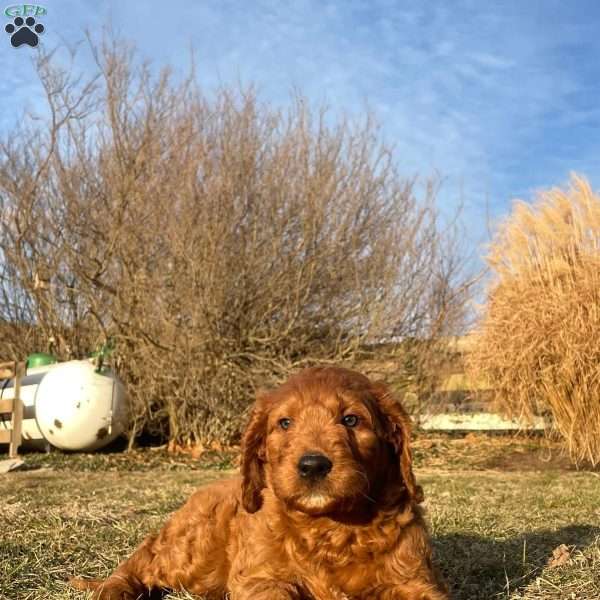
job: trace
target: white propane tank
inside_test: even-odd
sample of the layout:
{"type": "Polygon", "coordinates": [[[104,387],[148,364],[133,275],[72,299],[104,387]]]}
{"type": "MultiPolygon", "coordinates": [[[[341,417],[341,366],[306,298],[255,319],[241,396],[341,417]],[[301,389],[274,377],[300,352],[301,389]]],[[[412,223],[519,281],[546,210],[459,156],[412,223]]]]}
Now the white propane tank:
{"type": "MultiPolygon", "coordinates": [[[[25,375],[22,380],[22,385],[20,394],[23,405],[23,410],[22,433],[23,443],[27,445],[42,448],[47,444],[39,428],[35,419],[35,410],[34,405],[37,386],[47,371],[58,365],[53,364],[44,366],[28,368],[25,375]]],[[[0,381],[0,399],[14,399],[14,379],[6,380],[0,381]]],[[[10,429],[10,414],[0,415],[0,429],[10,429]]]]}
{"type": "MultiPolygon", "coordinates": [[[[21,383],[21,395],[24,405],[23,440],[41,441],[45,440],[53,446],[65,450],[93,451],[107,445],[125,430],[127,422],[127,405],[124,387],[115,374],[105,368],[99,373],[92,362],[86,361],[70,361],[29,369],[21,383]]],[[[0,381],[0,398],[14,398],[14,379],[3,385],[0,381]]],[[[8,425],[0,419],[0,429],[8,425]]]]}

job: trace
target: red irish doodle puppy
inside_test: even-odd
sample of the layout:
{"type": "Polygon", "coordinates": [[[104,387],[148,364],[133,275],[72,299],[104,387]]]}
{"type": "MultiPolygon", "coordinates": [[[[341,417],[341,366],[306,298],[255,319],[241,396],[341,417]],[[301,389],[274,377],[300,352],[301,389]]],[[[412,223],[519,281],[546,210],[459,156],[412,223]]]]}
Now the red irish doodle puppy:
{"type": "Polygon", "coordinates": [[[419,506],[423,491],[416,483],[411,466],[409,417],[383,386],[355,372],[337,367],[316,367],[300,372],[274,391],[258,397],[243,438],[242,477],[220,482],[197,491],[157,534],[147,537],[138,549],[105,581],[71,580],[78,589],[94,589],[95,600],[132,600],[145,597],[154,588],[184,589],[211,599],[259,600],[447,600],[448,596],[432,565],[428,534],[419,506]]]}

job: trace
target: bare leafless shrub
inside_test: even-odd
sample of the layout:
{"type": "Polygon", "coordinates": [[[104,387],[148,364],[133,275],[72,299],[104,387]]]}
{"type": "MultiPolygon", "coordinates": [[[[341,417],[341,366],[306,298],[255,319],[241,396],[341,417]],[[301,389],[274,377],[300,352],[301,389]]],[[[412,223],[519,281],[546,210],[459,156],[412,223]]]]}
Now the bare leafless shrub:
{"type": "Polygon", "coordinates": [[[585,179],[573,175],[570,190],[554,189],[541,193],[535,205],[516,203],[510,216],[498,230],[487,259],[494,276],[471,363],[476,376],[484,376],[497,391],[504,406],[511,415],[529,417],[535,414],[550,414],[556,430],[565,440],[573,459],[597,464],[600,460],[600,389],[598,385],[598,366],[600,359],[600,344],[597,334],[600,322],[600,198],[594,194],[585,179]]]}
{"type": "Polygon", "coordinates": [[[453,239],[439,228],[433,183],[418,194],[415,182],[400,178],[388,149],[379,140],[371,118],[361,125],[343,120],[329,126],[327,112],[311,110],[303,97],[294,96],[288,111],[279,111],[261,103],[251,89],[221,89],[208,97],[199,90],[192,76],[180,82],[165,69],[156,75],[120,43],[91,44],[99,74],[86,81],[56,67],[50,56],[38,63],[50,116],[42,121],[26,121],[27,131],[9,135],[0,147],[1,249],[5,262],[1,291],[11,299],[4,320],[34,326],[37,340],[10,340],[14,353],[33,349],[42,340],[54,339],[54,350],[63,358],[80,356],[110,338],[116,343],[116,362],[131,394],[134,431],[155,428],[179,443],[231,441],[256,386],[285,377],[291,369],[316,361],[354,362],[369,344],[412,336],[427,340],[460,324],[467,290],[453,239]]]}

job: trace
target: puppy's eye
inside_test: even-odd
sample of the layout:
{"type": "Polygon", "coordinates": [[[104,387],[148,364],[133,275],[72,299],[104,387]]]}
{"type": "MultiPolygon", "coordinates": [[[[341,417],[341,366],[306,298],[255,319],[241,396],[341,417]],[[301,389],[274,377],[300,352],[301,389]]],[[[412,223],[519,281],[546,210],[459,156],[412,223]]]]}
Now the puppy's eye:
{"type": "Polygon", "coordinates": [[[291,423],[291,419],[287,418],[283,418],[278,421],[279,425],[282,429],[286,430],[290,427],[291,423]]]}
{"type": "Polygon", "coordinates": [[[347,427],[355,427],[358,423],[359,419],[358,416],[351,414],[347,415],[345,415],[342,419],[342,424],[346,426],[347,427]]]}

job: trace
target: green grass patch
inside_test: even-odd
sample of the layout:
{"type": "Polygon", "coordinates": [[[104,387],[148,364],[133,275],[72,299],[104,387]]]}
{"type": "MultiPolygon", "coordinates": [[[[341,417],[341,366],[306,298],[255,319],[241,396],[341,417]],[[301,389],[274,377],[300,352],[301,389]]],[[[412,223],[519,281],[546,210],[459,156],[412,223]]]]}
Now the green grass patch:
{"type": "MultiPolygon", "coordinates": [[[[434,540],[437,561],[452,587],[454,600],[510,599],[515,600],[597,600],[600,596],[600,478],[597,473],[562,470],[535,454],[544,451],[539,441],[486,439],[482,436],[465,440],[448,438],[417,439],[417,474],[426,491],[426,507],[434,540]],[[565,544],[563,565],[551,566],[552,550],[565,544]],[[501,467],[502,452],[516,459],[512,469],[501,467]],[[496,467],[485,468],[485,460],[496,467]],[[548,468],[541,470],[536,461],[548,468]]],[[[131,454],[69,455],[58,453],[25,456],[28,464],[44,468],[0,476],[1,509],[0,516],[0,598],[9,600],[86,599],[87,595],[72,590],[64,583],[71,575],[107,576],[120,560],[128,556],[147,533],[160,527],[167,515],[180,506],[196,487],[235,472],[224,469],[236,459],[213,457],[219,469],[202,469],[203,461],[147,450],[131,454]]],[[[169,596],[173,599],[191,598],[182,593],[169,596]]]]}
{"type": "MultiPolygon", "coordinates": [[[[27,452],[22,457],[26,462],[28,468],[36,469],[40,468],[71,472],[132,472],[194,470],[229,470],[235,466],[238,455],[237,450],[217,451],[204,451],[199,457],[195,457],[188,453],[168,453],[165,447],[144,447],[127,452],[108,450],[92,453],[75,452],[71,453],[54,450],[50,452],[27,452]]],[[[0,453],[0,461],[9,457],[0,453]]]]}

